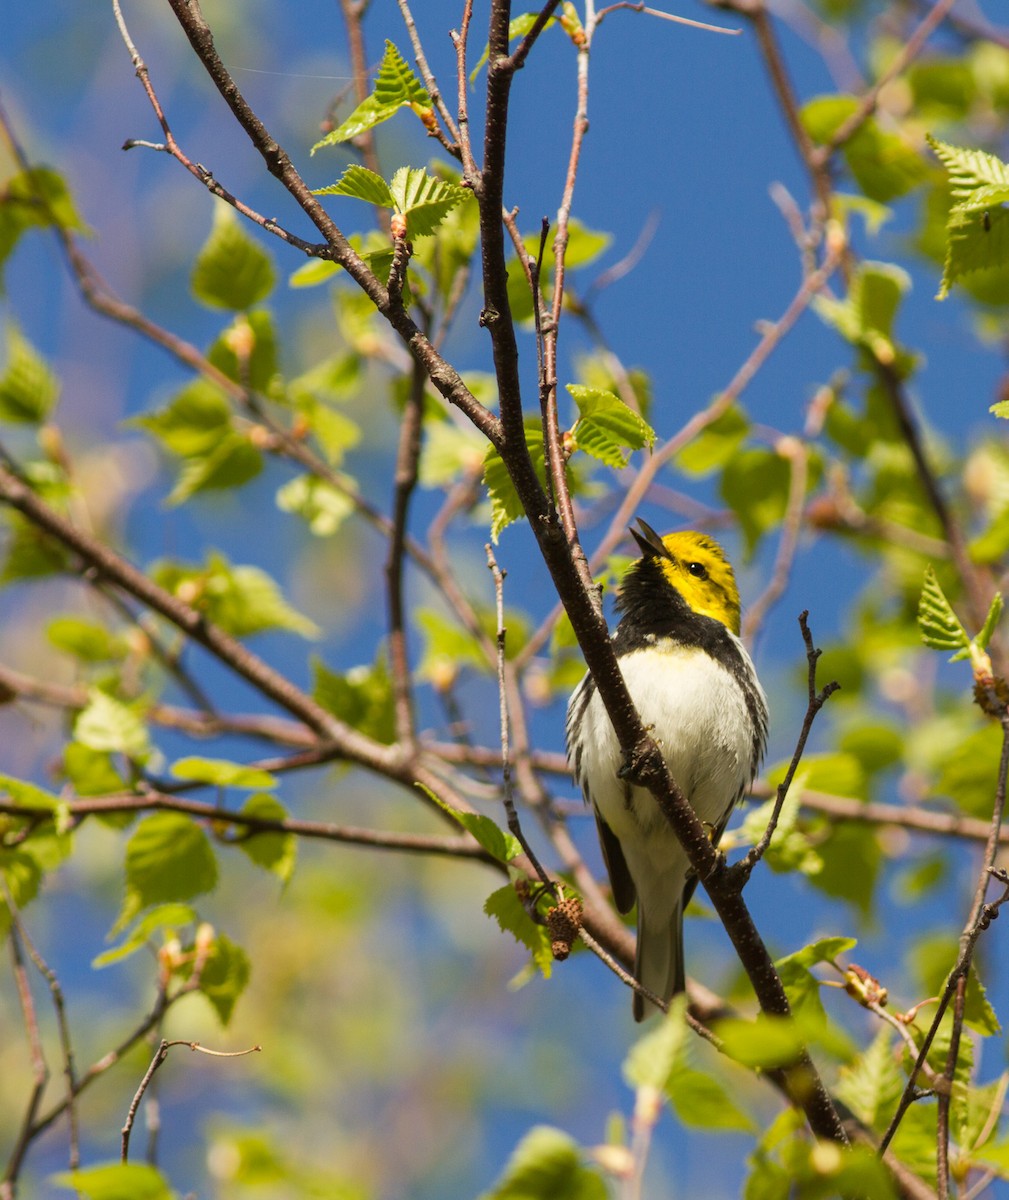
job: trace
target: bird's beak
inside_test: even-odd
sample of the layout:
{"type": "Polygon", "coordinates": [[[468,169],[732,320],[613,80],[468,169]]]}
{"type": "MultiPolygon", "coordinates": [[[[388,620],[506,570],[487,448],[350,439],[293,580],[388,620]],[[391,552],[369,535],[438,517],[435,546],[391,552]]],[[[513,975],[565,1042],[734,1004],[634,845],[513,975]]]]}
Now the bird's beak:
{"type": "Polygon", "coordinates": [[[657,532],[642,519],[638,518],[637,522],[642,532],[640,533],[632,527],[630,531],[641,550],[644,558],[653,558],[657,557],[670,558],[669,552],[657,532]]]}

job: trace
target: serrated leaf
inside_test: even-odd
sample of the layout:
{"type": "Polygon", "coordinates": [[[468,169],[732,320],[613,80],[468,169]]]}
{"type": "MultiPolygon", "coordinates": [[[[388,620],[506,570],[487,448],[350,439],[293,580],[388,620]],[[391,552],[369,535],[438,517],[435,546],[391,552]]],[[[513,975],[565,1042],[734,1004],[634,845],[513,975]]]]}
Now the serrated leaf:
{"type": "Polygon", "coordinates": [[[500,1179],[490,1191],[483,1193],[479,1200],[607,1200],[608,1190],[599,1172],[584,1165],[582,1151],[570,1136],[552,1127],[537,1126],[527,1133],[511,1156],[500,1179]]]}
{"type": "Polygon", "coordinates": [[[982,649],[987,649],[1003,612],[1004,604],[1001,592],[996,592],[992,600],[982,629],[974,639],[975,644],[982,649]]]}
{"type": "Polygon", "coordinates": [[[126,892],[123,908],[112,932],[118,932],[142,910],[156,904],[189,900],[216,888],[218,876],[216,856],[204,831],[190,818],[177,813],[163,812],[145,817],[137,826],[127,844],[125,856],[126,892]]]}
{"type": "Polygon", "coordinates": [[[77,716],[74,726],[74,737],[81,744],[93,750],[121,753],[130,758],[142,761],[150,754],[151,748],[148,730],[142,718],[137,711],[98,688],[93,688],[89,693],[88,704],[77,716]]]}
{"type": "Polygon", "coordinates": [[[893,1034],[885,1027],[880,1029],[870,1046],[851,1063],[842,1065],[836,1089],[838,1095],[870,1129],[877,1129],[888,1121],[903,1090],[905,1080],[892,1052],[893,1034]]]}
{"type": "Polygon", "coordinates": [[[196,782],[200,782],[222,787],[236,787],[242,789],[257,789],[274,787],[278,781],[275,776],[264,770],[227,760],[198,757],[187,757],[177,761],[172,765],[170,773],[176,778],[196,782]]]}
{"type": "Polygon", "coordinates": [[[196,913],[190,906],[179,903],[168,903],[156,907],[137,920],[120,944],[98,955],[92,962],[92,968],[100,969],[128,957],[148,944],[156,934],[166,931],[174,932],[196,921],[196,913]]]}
{"type": "Polygon", "coordinates": [[[391,192],[398,210],[406,217],[408,239],[432,235],[451,210],[467,198],[467,190],[456,184],[430,175],[421,168],[402,167],[396,171],[391,182],[391,192]]]}
{"type": "Polygon", "coordinates": [[[120,1162],[96,1165],[85,1169],[58,1173],[50,1177],[57,1186],[75,1191],[89,1200],[172,1200],[172,1192],[168,1184],[156,1168],[146,1164],[120,1162]]]}
{"type": "Polygon", "coordinates": [[[1009,260],[1009,209],[999,205],[974,207],[970,202],[950,209],[946,231],[947,239],[943,276],[936,299],[945,299],[956,279],[973,272],[1004,266],[1009,260]]]}
{"type": "Polygon", "coordinates": [[[231,428],[231,410],[225,397],[218,386],[200,378],[181,390],[167,406],[152,413],[132,418],[125,423],[151,431],[171,452],[186,457],[208,455],[231,428]]]}
{"type": "Polygon", "coordinates": [[[347,119],[312,147],[312,154],[322,147],[341,143],[352,139],[390,118],[402,107],[408,105],[424,110],[431,109],[431,97],[394,44],[386,39],[384,54],[372,93],[358,105],[347,119]]]}
{"type": "MultiPolygon", "coordinates": [[[[502,530],[516,520],[525,516],[525,512],[501,455],[493,446],[489,446],[484,457],[483,483],[487,489],[492,509],[491,538],[496,543],[502,530]]],[[[546,482],[544,445],[542,429],[538,422],[528,421],[525,428],[526,443],[535,472],[542,483],[546,482]]]]}
{"type": "MultiPolygon", "coordinates": [[[[393,209],[397,205],[386,181],[378,174],[358,164],[352,164],[347,167],[339,180],[335,183],[322,188],[313,190],[313,195],[340,195],[358,199],[385,208],[393,209]]],[[[327,267],[337,264],[327,263],[327,267]]]]}
{"type": "Polygon", "coordinates": [[[969,972],[965,998],[964,1019],[969,1027],[983,1036],[995,1036],[1001,1032],[1001,1026],[996,1013],[988,999],[986,991],[975,969],[972,965],[969,972]]]}
{"type": "Polygon", "coordinates": [[[4,372],[0,379],[0,420],[21,424],[38,424],[45,420],[59,396],[59,383],[41,356],[11,321],[7,328],[7,357],[4,372]]]}
{"type": "Polygon", "coordinates": [[[418,782],[417,786],[444,811],[453,817],[494,859],[507,864],[522,853],[521,845],[515,836],[499,827],[493,820],[483,814],[459,811],[449,805],[430,789],[418,782]]]}
{"type": "Polygon", "coordinates": [[[549,937],[546,928],[532,920],[512,884],[506,884],[492,893],[485,902],[483,910],[487,916],[495,920],[502,931],[511,934],[515,940],[528,949],[533,962],[544,978],[549,978],[552,972],[553,959],[549,937]]]}
{"type": "Polygon", "coordinates": [[[273,288],[275,275],[271,258],[261,246],[247,234],[232,207],[221,200],[215,204],[211,233],[198,254],[191,275],[191,288],[195,297],[208,306],[236,311],[246,310],[261,302],[273,288]]]}
{"type": "Polygon", "coordinates": [[[920,635],[924,644],[930,648],[941,650],[966,651],[970,644],[970,639],[944,594],[933,569],[930,564],[926,569],[918,609],[917,619],[920,635]]]}
{"type": "Polygon", "coordinates": [[[568,383],[567,388],[578,408],[579,416],[571,431],[578,448],[609,465],[619,469],[626,466],[630,451],[652,446],[657,438],[654,431],[637,413],[611,392],[568,383]]]}
{"type": "Polygon", "coordinates": [[[992,185],[1009,188],[1009,166],[996,156],[977,149],[957,147],[926,134],[927,142],[945,167],[949,175],[951,190],[954,200],[958,202],[968,199],[974,191],[981,187],[992,185]]]}
{"type": "MultiPolygon", "coordinates": [[[[277,831],[252,829],[234,837],[233,843],[254,862],[277,875],[285,885],[289,881],[295,867],[297,855],[297,840],[293,834],[277,831]]],[[[271,794],[261,792],[250,796],[242,806],[241,814],[279,821],[286,819],[287,812],[281,803],[271,794]]]]}

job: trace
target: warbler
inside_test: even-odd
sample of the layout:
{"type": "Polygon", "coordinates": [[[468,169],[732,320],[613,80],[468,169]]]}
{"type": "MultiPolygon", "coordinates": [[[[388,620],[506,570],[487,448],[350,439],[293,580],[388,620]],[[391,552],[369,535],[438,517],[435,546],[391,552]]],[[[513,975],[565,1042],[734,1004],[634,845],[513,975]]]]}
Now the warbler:
{"type": "MultiPolygon", "coordinates": [[[[643,724],[659,745],[670,773],[717,846],[732,811],[755,776],[765,748],[768,720],[766,698],[749,655],[740,640],[740,602],[732,566],[717,541],[695,530],[660,536],[641,519],[631,532],[643,554],[625,571],[616,603],[620,619],[612,639],[620,668],[643,724]]],[[[688,857],[651,793],[623,777],[624,756],[591,674],[586,674],[569,699],[566,727],[568,759],[572,774],[594,812],[614,900],[621,914],[638,905],[635,977],[649,991],[666,1002],[685,987],[683,952],[683,912],[696,886],[688,857]]],[[[633,999],[634,1018],[640,1022],[654,1007],[636,990],[633,999]]]]}

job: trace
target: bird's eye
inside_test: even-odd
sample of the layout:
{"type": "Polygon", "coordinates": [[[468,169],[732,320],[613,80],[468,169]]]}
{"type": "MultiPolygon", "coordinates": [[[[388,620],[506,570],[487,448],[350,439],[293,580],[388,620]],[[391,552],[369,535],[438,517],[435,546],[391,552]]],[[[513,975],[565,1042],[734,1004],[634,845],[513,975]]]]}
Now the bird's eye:
{"type": "Polygon", "coordinates": [[[688,562],[686,566],[687,571],[696,578],[702,580],[708,578],[708,573],[706,568],[701,562],[688,562]]]}

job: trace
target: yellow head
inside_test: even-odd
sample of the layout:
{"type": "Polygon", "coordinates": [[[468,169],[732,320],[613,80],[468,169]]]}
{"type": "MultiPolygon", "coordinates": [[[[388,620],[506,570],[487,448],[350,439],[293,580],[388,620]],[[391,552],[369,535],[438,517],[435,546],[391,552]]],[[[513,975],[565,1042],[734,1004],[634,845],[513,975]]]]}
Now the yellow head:
{"type": "Polygon", "coordinates": [[[719,544],[709,536],[696,531],[677,532],[661,537],[639,517],[638,523],[642,532],[630,530],[645,556],[656,561],[668,581],[680,594],[694,612],[719,620],[738,636],[740,630],[740,601],[732,566],[719,544]]]}

